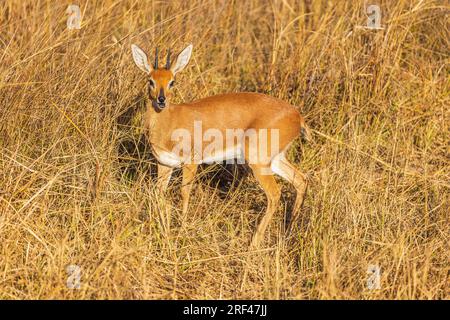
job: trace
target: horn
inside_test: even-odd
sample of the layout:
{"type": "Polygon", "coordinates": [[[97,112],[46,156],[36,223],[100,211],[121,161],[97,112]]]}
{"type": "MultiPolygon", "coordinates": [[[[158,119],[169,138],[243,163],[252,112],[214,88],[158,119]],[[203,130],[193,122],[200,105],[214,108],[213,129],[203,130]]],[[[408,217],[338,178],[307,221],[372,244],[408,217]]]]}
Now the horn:
{"type": "Polygon", "coordinates": [[[155,57],[154,68],[155,70],[158,69],[158,46],[155,51],[155,57]]]}
{"type": "Polygon", "coordinates": [[[170,68],[170,47],[167,54],[166,67],[165,67],[168,71],[170,68]]]}

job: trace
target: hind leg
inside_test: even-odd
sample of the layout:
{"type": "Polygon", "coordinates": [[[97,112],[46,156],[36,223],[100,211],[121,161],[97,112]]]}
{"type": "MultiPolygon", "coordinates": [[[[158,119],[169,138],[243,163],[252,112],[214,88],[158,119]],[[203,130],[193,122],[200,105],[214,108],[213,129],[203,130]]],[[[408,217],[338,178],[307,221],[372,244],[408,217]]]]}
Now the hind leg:
{"type": "Polygon", "coordinates": [[[253,247],[257,247],[264,236],[264,233],[271,219],[277,208],[281,193],[280,188],[276,182],[273,175],[267,175],[266,172],[271,169],[265,166],[250,165],[255,177],[258,181],[260,185],[263,189],[266,195],[267,199],[267,207],[266,211],[257,228],[252,239],[251,246],[253,247]]]}
{"type": "Polygon", "coordinates": [[[289,182],[292,183],[296,190],[296,198],[293,210],[290,221],[291,226],[297,218],[299,214],[304,198],[307,186],[307,182],[306,177],[301,171],[295,168],[285,157],[283,152],[272,161],[271,168],[274,172],[289,182]]]}

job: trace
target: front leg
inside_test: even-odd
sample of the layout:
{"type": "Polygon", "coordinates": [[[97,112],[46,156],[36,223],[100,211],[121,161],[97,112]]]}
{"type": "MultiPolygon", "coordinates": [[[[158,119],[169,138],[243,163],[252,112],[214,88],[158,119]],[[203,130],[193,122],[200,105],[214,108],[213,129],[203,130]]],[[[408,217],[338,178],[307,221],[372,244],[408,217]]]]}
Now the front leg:
{"type": "Polygon", "coordinates": [[[182,169],[182,184],[181,188],[182,198],[182,211],[184,215],[187,212],[189,203],[190,194],[195,176],[198,166],[198,164],[185,164],[182,169]]]}
{"type": "Polygon", "coordinates": [[[167,189],[171,176],[173,169],[173,168],[163,165],[158,163],[158,170],[157,185],[160,191],[163,192],[167,189]]]}

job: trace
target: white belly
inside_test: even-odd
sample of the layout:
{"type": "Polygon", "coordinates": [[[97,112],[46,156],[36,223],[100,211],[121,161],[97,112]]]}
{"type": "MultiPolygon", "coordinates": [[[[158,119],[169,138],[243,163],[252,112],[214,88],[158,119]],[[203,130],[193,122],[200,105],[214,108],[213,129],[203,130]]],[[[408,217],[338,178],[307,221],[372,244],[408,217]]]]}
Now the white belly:
{"type": "Polygon", "coordinates": [[[206,164],[219,163],[227,160],[238,159],[243,159],[243,154],[242,149],[240,146],[236,146],[236,147],[232,149],[218,151],[217,149],[213,154],[205,154],[202,159],[201,162],[206,164]]]}
{"type": "Polygon", "coordinates": [[[179,167],[184,163],[187,163],[192,160],[194,163],[201,164],[205,163],[206,164],[219,163],[225,161],[234,159],[238,159],[238,162],[244,159],[242,148],[239,146],[234,147],[236,148],[225,150],[216,150],[211,154],[203,154],[203,157],[200,159],[193,159],[190,157],[186,157],[184,158],[177,154],[156,148],[153,148],[154,154],[159,163],[172,168],[179,167]]]}
{"type": "Polygon", "coordinates": [[[161,150],[158,150],[154,148],[154,154],[157,160],[162,164],[173,168],[181,166],[183,162],[181,158],[175,154],[173,153],[161,150]]]}

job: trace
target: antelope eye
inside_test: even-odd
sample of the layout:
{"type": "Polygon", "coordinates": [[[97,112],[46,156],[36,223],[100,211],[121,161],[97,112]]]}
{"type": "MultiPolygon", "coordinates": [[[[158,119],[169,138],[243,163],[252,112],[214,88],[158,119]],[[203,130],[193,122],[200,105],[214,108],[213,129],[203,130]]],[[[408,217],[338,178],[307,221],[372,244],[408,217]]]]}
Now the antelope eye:
{"type": "Polygon", "coordinates": [[[149,82],[150,85],[153,89],[155,87],[155,83],[153,79],[150,79],[149,82]]]}
{"type": "Polygon", "coordinates": [[[175,82],[174,80],[171,80],[168,85],[169,88],[172,88],[174,86],[175,82]]]}

